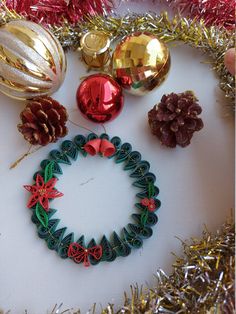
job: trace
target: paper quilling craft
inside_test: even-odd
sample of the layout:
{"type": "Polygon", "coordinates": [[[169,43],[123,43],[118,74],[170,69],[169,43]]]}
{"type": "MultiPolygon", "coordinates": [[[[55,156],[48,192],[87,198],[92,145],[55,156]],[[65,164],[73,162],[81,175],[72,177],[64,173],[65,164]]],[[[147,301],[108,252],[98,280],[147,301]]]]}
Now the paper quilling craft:
{"type": "Polygon", "coordinates": [[[116,136],[109,139],[108,134],[102,134],[99,138],[96,134],[92,133],[86,137],[82,135],[77,135],[73,141],[65,140],[62,144],[60,149],[51,151],[49,158],[41,161],[41,170],[34,175],[35,184],[31,185],[24,185],[25,189],[31,193],[27,206],[32,210],[32,221],[36,224],[38,236],[45,240],[47,245],[50,250],[55,250],[60,257],[65,259],[69,258],[78,264],[82,263],[86,266],[95,265],[104,261],[109,262],[113,261],[120,256],[125,257],[129,255],[133,249],[139,249],[143,244],[143,240],[150,238],[153,232],[152,227],[157,223],[158,218],[155,212],[159,208],[161,203],[157,197],[159,193],[159,189],[155,184],[156,178],[154,174],[150,172],[150,163],[142,159],[141,154],[137,151],[133,150],[131,144],[127,143],[122,143],[120,138],[116,136]],[[67,228],[63,226],[58,218],[53,218],[57,211],[51,208],[51,201],[55,198],[64,196],[61,192],[57,191],[55,186],[59,176],[62,176],[62,167],[71,165],[72,161],[76,161],[89,155],[94,157],[94,163],[99,156],[105,158],[112,159],[117,163],[124,163],[124,169],[133,181],[134,191],[137,189],[136,195],[137,199],[135,206],[138,211],[132,214],[133,222],[124,227],[121,233],[114,231],[110,238],[105,233],[98,243],[94,238],[88,239],[77,230],[75,232],[67,232],[67,228]]]}

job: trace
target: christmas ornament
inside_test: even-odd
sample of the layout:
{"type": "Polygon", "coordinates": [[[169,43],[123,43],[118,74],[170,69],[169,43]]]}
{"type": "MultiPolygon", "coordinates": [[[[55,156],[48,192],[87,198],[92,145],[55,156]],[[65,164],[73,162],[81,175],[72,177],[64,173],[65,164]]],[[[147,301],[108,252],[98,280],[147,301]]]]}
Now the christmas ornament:
{"type": "Polygon", "coordinates": [[[112,71],[113,75],[121,86],[129,92],[135,95],[143,95],[147,93],[160,85],[166,78],[170,68],[170,56],[169,51],[165,43],[161,41],[154,35],[147,32],[139,32],[128,36],[120,43],[118,44],[113,53],[112,60],[112,71]]]}
{"type": "Polygon", "coordinates": [[[182,147],[189,145],[194,132],[203,129],[203,122],[198,116],[202,111],[197,99],[192,91],[187,91],[179,94],[172,93],[168,95],[163,95],[161,102],[157,105],[155,105],[153,109],[149,111],[148,115],[149,123],[152,133],[158,137],[162,144],[172,148],[178,145],[182,147]]]}
{"type": "Polygon", "coordinates": [[[89,257],[90,256],[96,260],[99,261],[102,257],[102,246],[100,245],[92,247],[87,249],[75,242],[76,243],[71,243],[69,246],[68,253],[68,257],[73,259],[75,263],[79,263],[83,262],[85,267],[86,267],[90,266],[89,257]]]}
{"type": "Polygon", "coordinates": [[[64,80],[66,68],[66,59],[62,48],[60,44],[53,34],[39,25],[32,22],[21,20],[16,20],[8,23],[0,27],[0,91],[11,97],[23,100],[54,93],[61,85],[64,80]]]}
{"type": "Polygon", "coordinates": [[[106,0],[82,0],[84,1],[76,0],[29,0],[6,0],[6,4],[8,8],[14,10],[29,19],[37,23],[48,25],[63,25],[66,19],[70,24],[75,24],[86,17],[84,16],[91,16],[99,14],[107,14],[113,7],[112,1],[106,0]]]}
{"type": "Polygon", "coordinates": [[[89,154],[93,156],[99,153],[103,156],[107,157],[111,157],[115,152],[116,151],[115,147],[112,143],[105,139],[94,139],[86,143],[85,147],[84,145],[84,150],[89,154]]]}
{"type": "Polygon", "coordinates": [[[150,198],[152,199],[145,198],[141,200],[141,205],[146,206],[149,211],[151,212],[155,211],[156,207],[154,199],[150,198]]]}
{"type": "Polygon", "coordinates": [[[170,4],[173,9],[177,9],[181,14],[187,15],[192,18],[200,20],[201,18],[205,22],[207,26],[215,25],[229,29],[235,29],[235,0],[206,0],[208,1],[202,0],[166,0],[170,4]]]}
{"type": "MultiPolygon", "coordinates": [[[[225,104],[231,109],[231,112],[234,112],[235,106],[235,77],[229,73],[224,64],[224,56],[226,51],[230,48],[235,46],[235,33],[234,29],[230,31],[224,30],[214,26],[210,27],[206,26],[203,21],[199,22],[195,20],[184,18],[180,16],[176,16],[172,19],[169,18],[168,14],[165,12],[159,15],[147,13],[142,15],[128,14],[124,17],[118,18],[111,16],[102,17],[98,16],[91,17],[80,23],[80,28],[70,25],[66,22],[62,25],[49,27],[58,39],[64,48],[70,48],[77,49],[79,41],[81,37],[81,33],[85,33],[89,30],[94,30],[98,29],[110,36],[113,40],[117,40],[127,34],[145,30],[157,36],[165,42],[169,42],[178,40],[183,42],[204,52],[212,59],[211,65],[218,75],[220,80],[220,87],[229,101],[225,104]]],[[[23,17],[18,14],[15,11],[7,9],[2,3],[2,9],[0,9],[0,26],[8,22],[14,20],[18,20],[23,17]]]]}
{"type": "Polygon", "coordinates": [[[56,149],[50,152],[50,157],[41,162],[41,170],[34,174],[35,184],[23,186],[32,194],[27,205],[32,211],[32,221],[36,224],[39,237],[45,240],[49,249],[55,250],[61,258],[70,258],[77,264],[83,263],[85,267],[92,265],[96,265],[100,262],[109,262],[113,261],[120,256],[124,257],[129,255],[132,249],[137,249],[143,246],[143,240],[151,237],[153,232],[152,227],[157,223],[158,219],[155,212],[160,206],[160,201],[156,198],[160,191],[155,185],[156,178],[154,174],[150,172],[150,165],[147,161],[143,160],[140,153],[132,150],[132,146],[128,143],[122,143],[120,138],[116,136],[110,140],[108,134],[102,134],[99,138],[96,134],[92,133],[85,137],[82,135],[77,135],[73,141],[65,140],[61,145],[61,150],[56,149]],[[84,235],[80,235],[78,240],[74,242],[74,233],[70,233],[65,236],[66,228],[56,229],[60,219],[51,218],[57,211],[49,206],[53,198],[61,197],[63,194],[55,189],[55,185],[57,181],[56,176],[62,174],[61,164],[71,165],[71,161],[76,161],[78,157],[79,153],[84,157],[88,154],[92,156],[99,154],[104,157],[108,157],[115,160],[115,163],[124,163],[124,169],[134,181],[133,186],[141,190],[136,195],[138,201],[135,206],[139,212],[131,215],[135,223],[129,223],[127,227],[124,227],[120,235],[114,231],[110,241],[104,234],[98,245],[94,239],[89,240],[86,246],[84,235]]]}
{"type": "Polygon", "coordinates": [[[122,110],[123,106],[123,97],[122,90],[118,83],[110,76],[105,74],[95,74],[86,78],[80,85],[77,92],[77,101],[78,107],[85,118],[94,122],[101,123],[107,122],[112,120],[116,118],[122,110]]]}
{"type": "Polygon", "coordinates": [[[63,196],[63,194],[59,192],[55,189],[54,188],[56,184],[57,180],[56,178],[52,178],[49,180],[45,180],[48,182],[44,182],[44,177],[38,174],[36,178],[36,184],[34,185],[25,185],[24,188],[28,191],[32,193],[32,196],[31,196],[27,205],[28,208],[31,208],[38,204],[40,206],[47,212],[49,211],[49,200],[63,196]]]}
{"type": "Polygon", "coordinates": [[[109,37],[105,33],[95,30],[96,31],[91,31],[84,34],[81,39],[80,42],[80,49],[82,53],[82,57],[84,62],[88,65],[89,68],[99,68],[103,69],[110,59],[110,41],[109,37]]]}
{"type": "MultiPolygon", "coordinates": [[[[104,32],[114,40],[117,40],[125,35],[145,30],[157,36],[165,42],[180,41],[201,50],[209,56],[211,60],[211,65],[218,75],[220,80],[219,85],[225,96],[229,101],[225,102],[225,106],[228,106],[234,113],[235,103],[235,77],[229,73],[224,64],[224,56],[226,51],[230,48],[235,46],[235,30],[228,31],[214,26],[210,27],[206,26],[203,21],[199,22],[195,20],[184,18],[180,16],[176,16],[171,19],[166,12],[159,15],[152,13],[138,15],[136,14],[128,14],[121,18],[110,16],[105,17],[97,16],[90,18],[82,23],[80,23],[80,27],[74,27],[66,23],[61,27],[54,26],[50,28],[60,41],[63,47],[68,48],[77,48],[79,40],[81,36],[81,32],[85,32],[98,29],[104,32]]],[[[12,11],[3,10],[0,14],[0,24],[13,19],[19,19],[18,15],[12,11]]]]}
{"type": "Polygon", "coordinates": [[[68,130],[65,124],[66,124],[68,117],[67,113],[66,108],[50,97],[39,97],[32,100],[27,104],[26,108],[22,111],[20,116],[22,121],[18,126],[18,130],[22,133],[24,137],[30,144],[35,145],[40,145],[44,146],[50,143],[55,142],[60,138],[65,136],[68,132],[68,130]]]}

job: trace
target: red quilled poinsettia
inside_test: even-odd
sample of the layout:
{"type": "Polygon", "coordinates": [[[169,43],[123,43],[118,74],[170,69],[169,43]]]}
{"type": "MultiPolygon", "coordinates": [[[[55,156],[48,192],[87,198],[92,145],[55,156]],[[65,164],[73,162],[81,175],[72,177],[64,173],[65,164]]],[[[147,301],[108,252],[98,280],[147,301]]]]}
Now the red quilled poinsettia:
{"type": "Polygon", "coordinates": [[[141,204],[146,207],[147,207],[150,212],[151,212],[155,211],[156,207],[155,200],[152,198],[145,198],[141,200],[141,204]]]}
{"type": "Polygon", "coordinates": [[[49,181],[45,183],[43,178],[42,176],[38,174],[36,178],[36,184],[34,185],[24,185],[24,188],[28,191],[32,193],[32,195],[29,200],[27,206],[29,208],[31,208],[38,203],[43,207],[45,211],[49,211],[49,200],[63,196],[63,193],[62,193],[58,191],[54,188],[58,179],[54,178],[50,179],[49,181]]]}

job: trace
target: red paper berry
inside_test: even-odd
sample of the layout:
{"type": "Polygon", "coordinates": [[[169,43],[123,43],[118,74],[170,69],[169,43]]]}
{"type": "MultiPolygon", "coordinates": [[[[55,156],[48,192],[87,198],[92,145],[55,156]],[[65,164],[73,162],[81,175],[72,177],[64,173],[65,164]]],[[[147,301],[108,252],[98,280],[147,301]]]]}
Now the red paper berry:
{"type": "Polygon", "coordinates": [[[141,200],[141,204],[144,206],[148,206],[149,204],[149,199],[147,198],[145,198],[141,200]]]}
{"type": "Polygon", "coordinates": [[[150,198],[145,198],[141,200],[141,205],[146,206],[144,207],[148,207],[146,208],[151,212],[155,211],[156,207],[155,200],[152,198],[148,199],[150,198]]]}
{"type": "Polygon", "coordinates": [[[148,210],[152,212],[155,211],[156,207],[156,205],[154,199],[150,199],[149,205],[148,206],[148,210]]]}

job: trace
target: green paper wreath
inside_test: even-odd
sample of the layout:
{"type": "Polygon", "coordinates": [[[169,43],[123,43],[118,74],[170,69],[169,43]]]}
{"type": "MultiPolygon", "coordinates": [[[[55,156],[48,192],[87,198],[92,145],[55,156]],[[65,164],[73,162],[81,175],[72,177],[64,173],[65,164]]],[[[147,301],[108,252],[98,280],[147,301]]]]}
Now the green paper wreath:
{"type": "MultiPolygon", "coordinates": [[[[154,174],[150,172],[150,164],[146,161],[142,159],[141,154],[137,151],[133,151],[130,143],[122,143],[120,138],[116,136],[109,141],[109,136],[103,133],[99,138],[96,134],[92,133],[85,138],[83,135],[77,135],[73,141],[65,140],[61,146],[61,150],[51,150],[49,159],[41,161],[41,171],[36,172],[34,176],[35,184],[24,186],[26,190],[32,193],[27,206],[32,209],[32,221],[36,224],[37,228],[38,236],[46,241],[47,245],[50,250],[55,250],[62,259],[71,258],[74,262],[79,264],[83,262],[84,266],[97,265],[100,261],[112,262],[119,256],[125,257],[129,255],[132,249],[137,249],[141,247],[144,239],[150,238],[153,234],[152,227],[158,222],[158,217],[154,212],[159,208],[161,203],[157,198],[159,191],[158,187],[154,185],[156,178],[154,174]],[[62,174],[62,170],[60,164],[71,165],[71,161],[76,161],[79,155],[86,157],[89,151],[87,146],[95,140],[102,141],[108,145],[110,145],[115,149],[103,155],[99,152],[100,156],[106,156],[115,160],[115,163],[124,163],[124,171],[130,171],[129,176],[134,179],[133,185],[141,190],[135,195],[140,201],[134,205],[140,213],[133,213],[132,216],[134,223],[129,223],[127,227],[124,227],[120,235],[114,230],[110,241],[104,234],[98,245],[93,237],[86,246],[85,236],[81,234],[78,240],[74,243],[74,233],[69,233],[64,237],[67,227],[62,227],[57,230],[60,220],[51,217],[56,213],[56,210],[49,207],[51,200],[64,195],[55,189],[55,185],[58,179],[56,176],[62,174]]],[[[96,154],[90,151],[91,156],[96,154]]]]}

